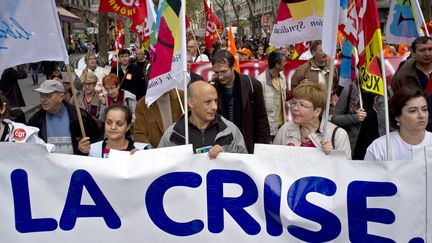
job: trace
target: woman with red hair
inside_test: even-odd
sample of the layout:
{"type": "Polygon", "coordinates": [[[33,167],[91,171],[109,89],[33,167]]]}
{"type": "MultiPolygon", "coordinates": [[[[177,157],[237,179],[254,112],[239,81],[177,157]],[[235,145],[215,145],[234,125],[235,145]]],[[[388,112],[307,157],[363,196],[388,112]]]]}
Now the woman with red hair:
{"type": "Polygon", "coordinates": [[[123,104],[131,110],[132,114],[132,124],[134,124],[135,118],[136,96],[130,92],[126,90],[120,89],[120,79],[116,74],[112,73],[103,78],[102,82],[106,92],[100,94],[99,98],[101,102],[101,107],[99,116],[99,120],[103,122],[105,121],[105,112],[106,108],[114,104],[123,104]]]}

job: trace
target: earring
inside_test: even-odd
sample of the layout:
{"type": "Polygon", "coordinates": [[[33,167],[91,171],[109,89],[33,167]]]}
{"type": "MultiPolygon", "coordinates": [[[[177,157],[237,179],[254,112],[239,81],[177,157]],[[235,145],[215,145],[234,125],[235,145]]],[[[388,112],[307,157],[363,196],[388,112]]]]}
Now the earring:
{"type": "Polygon", "coordinates": [[[396,124],[399,128],[400,126],[400,122],[398,120],[396,124]]]}

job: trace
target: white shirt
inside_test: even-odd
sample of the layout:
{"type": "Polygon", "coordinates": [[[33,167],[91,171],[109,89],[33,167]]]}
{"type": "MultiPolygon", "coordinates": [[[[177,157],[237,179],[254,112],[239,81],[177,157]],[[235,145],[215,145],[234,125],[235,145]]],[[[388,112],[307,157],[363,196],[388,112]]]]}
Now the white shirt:
{"type": "Polygon", "coordinates": [[[207,55],[206,54],[202,54],[198,56],[193,58],[193,61],[196,62],[209,62],[209,59],[207,55]]]}
{"type": "MultiPolygon", "coordinates": [[[[416,145],[411,145],[405,142],[400,136],[398,131],[390,132],[390,139],[392,158],[394,160],[408,160],[412,159],[412,151],[415,150],[422,149],[426,146],[432,145],[432,133],[425,131],[425,136],[423,140],[420,144],[416,145]]],[[[367,149],[366,154],[364,160],[373,161],[383,161],[387,160],[387,156],[386,135],[383,135],[372,142],[367,149]]]]}

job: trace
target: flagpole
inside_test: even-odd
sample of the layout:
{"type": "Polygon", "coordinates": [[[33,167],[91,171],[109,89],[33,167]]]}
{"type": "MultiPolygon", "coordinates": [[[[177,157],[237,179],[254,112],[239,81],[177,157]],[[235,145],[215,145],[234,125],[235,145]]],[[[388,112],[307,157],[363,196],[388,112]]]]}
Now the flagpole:
{"type": "Polygon", "coordinates": [[[221,46],[222,44],[223,43],[218,31],[216,24],[213,22],[212,22],[214,26],[215,30],[216,28],[216,33],[220,42],[221,46]]]}
{"type": "Polygon", "coordinates": [[[326,139],[327,135],[329,113],[330,109],[330,105],[332,94],[333,79],[334,73],[335,63],[335,59],[333,55],[330,60],[330,68],[329,77],[327,85],[327,92],[326,107],[324,117],[323,137],[323,139],[326,139]]]}
{"type": "MultiPolygon", "coordinates": [[[[189,125],[188,119],[188,115],[187,96],[188,98],[187,85],[188,85],[186,77],[187,72],[186,68],[187,64],[187,59],[186,61],[187,54],[186,47],[187,43],[184,43],[181,48],[182,60],[184,68],[182,78],[183,78],[184,98],[184,106],[185,134],[185,144],[189,144],[189,134],[188,127],[189,129],[188,123],[189,125]]],[[[180,16],[184,16],[180,18],[180,29],[184,31],[183,34],[183,38],[182,38],[184,42],[187,42],[186,37],[186,25],[185,21],[186,1],[184,0],[185,1],[181,1],[181,5],[180,16]]],[[[191,29],[196,45],[197,43],[195,37],[193,33],[192,26],[191,29]]],[[[198,51],[200,54],[199,46],[198,48],[197,47],[198,51]]]]}
{"type": "Polygon", "coordinates": [[[392,154],[390,140],[390,134],[389,117],[388,110],[389,112],[388,103],[388,94],[386,78],[385,69],[384,51],[383,48],[380,52],[381,68],[382,77],[383,81],[384,97],[385,116],[386,139],[387,151],[387,160],[392,160],[392,154]]]}
{"type": "Polygon", "coordinates": [[[82,136],[83,139],[84,137],[85,139],[86,135],[82,118],[80,108],[77,97],[77,92],[74,83],[74,75],[71,71],[70,64],[66,64],[67,74],[68,72],[68,77],[72,92],[72,96],[77,114],[78,119],[81,132],[82,136]]]}
{"type": "MultiPolygon", "coordinates": [[[[115,54],[117,58],[116,69],[117,71],[116,72],[117,78],[119,75],[119,62],[118,49],[116,48],[115,47],[116,51],[115,49],[115,54]]],[[[118,21],[119,19],[120,21],[120,17],[117,13],[116,24],[116,29],[117,29],[118,21]]],[[[117,43],[117,35],[120,33],[116,33],[116,41],[117,43]]],[[[115,31],[117,32],[119,30],[115,31]]]]}
{"type": "Polygon", "coordinates": [[[421,10],[419,11],[415,11],[418,12],[420,14],[421,20],[423,24],[425,27],[425,32],[426,36],[429,36],[429,34],[427,26],[422,12],[420,6],[418,2],[418,0],[414,0],[413,2],[414,2],[416,9],[421,10]]]}
{"type": "Polygon", "coordinates": [[[175,88],[176,93],[179,103],[182,113],[185,114],[185,112],[183,104],[181,100],[181,98],[179,94],[178,88],[175,88]]]}
{"type": "MultiPolygon", "coordinates": [[[[193,30],[192,26],[190,26],[190,28],[193,38],[199,54],[200,57],[201,55],[202,54],[198,45],[198,43],[196,39],[196,37],[193,30]]],[[[186,44],[187,46],[187,43],[186,44]]]]}

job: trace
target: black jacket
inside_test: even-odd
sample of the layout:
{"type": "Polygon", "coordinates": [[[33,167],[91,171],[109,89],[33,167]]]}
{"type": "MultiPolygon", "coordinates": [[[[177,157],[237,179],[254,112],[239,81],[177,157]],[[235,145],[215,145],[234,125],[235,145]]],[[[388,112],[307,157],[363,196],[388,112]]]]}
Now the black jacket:
{"type": "MultiPolygon", "coordinates": [[[[78,119],[77,113],[74,107],[68,103],[63,100],[63,104],[67,106],[66,107],[68,111],[70,122],[69,128],[71,133],[72,139],[72,143],[74,154],[82,154],[78,149],[78,143],[82,137],[78,119]]],[[[85,110],[81,109],[81,113],[86,134],[87,137],[90,137],[90,142],[95,143],[101,139],[101,134],[97,123],[85,110]]],[[[47,142],[46,118],[46,110],[40,109],[29,119],[28,125],[40,128],[40,130],[38,134],[40,138],[47,142]]]]}
{"type": "MultiPolygon", "coordinates": [[[[265,104],[261,82],[255,79],[239,73],[235,72],[235,78],[234,93],[240,93],[241,103],[234,103],[238,106],[233,109],[241,111],[241,124],[236,124],[241,130],[248,152],[253,154],[254,143],[258,143],[269,144],[271,139],[270,135],[270,131],[265,104]]],[[[224,102],[223,98],[224,86],[215,78],[214,85],[218,94],[218,113],[222,115],[227,107],[223,107],[224,102]]]]}
{"type": "MultiPolygon", "coordinates": [[[[127,69],[126,75],[121,68],[119,68],[118,77],[119,75],[120,83],[120,89],[123,89],[128,91],[136,95],[136,100],[138,100],[142,97],[145,96],[147,89],[147,83],[145,79],[144,80],[144,75],[138,66],[134,64],[130,64],[127,69]]],[[[113,67],[111,70],[111,73],[117,74],[117,67],[113,67]]]]}

